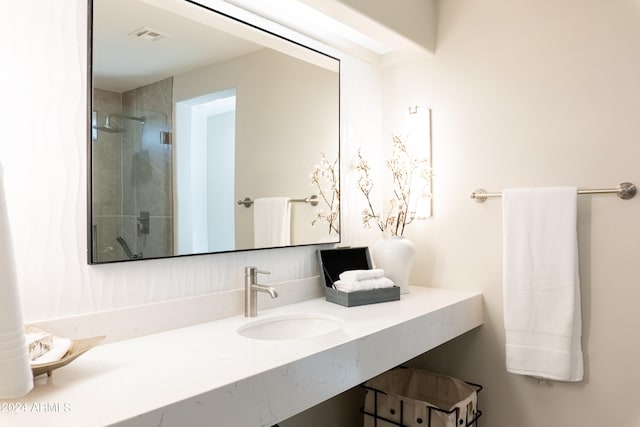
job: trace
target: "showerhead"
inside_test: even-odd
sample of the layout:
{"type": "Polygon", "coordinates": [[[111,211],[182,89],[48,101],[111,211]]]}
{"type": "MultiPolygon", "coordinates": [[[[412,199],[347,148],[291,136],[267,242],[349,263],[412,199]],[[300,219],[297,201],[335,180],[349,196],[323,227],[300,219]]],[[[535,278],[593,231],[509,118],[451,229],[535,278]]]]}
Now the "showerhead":
{"type": "MultiPolygon", "coordinates": [[[[123,133],[127,130],[123,127],[117,126],[111,124],[111,119],[115,117],[115,118],[126,119],[136,121],[143,125],[145,124],[146,118],[145,116],[140,117],[121,115],[116,113],[107,115],[104,126],[98,126],[94,125],[93,128],[99,131],[102,131],[113,134],[123,133]]],[[[94,137],[94,141],[98,139],[94,137]]]]}
{"type": "Polygon", "coordinates": [[[114,134],[119,133],[124,133],[126,129],[121,128],[106,126],[93,126],[94,129],[101,131],[105,131],[105,132],[114,134]]]}
{"type": "Polygon", "coordinates": [[[119,114],[112,114],[107,117],[107,124],[108,126],[109,118],[112,117],[116,117],[118,118],[131,120],[140,122],[140,124],[144,125],[147,117],[143,116],[139,117],[123,115],[119,114]]]}
{"type": "Polygon", "coordinates": [[[99,130],[99,131],[103,131],[114,134],[117,133],[122,133],[126,131],[124,130],[126,129],[115,126],[110,125],[110,120],[111,116],[107,116],[104,126],[93,126],[93,128],[99,130]]]}

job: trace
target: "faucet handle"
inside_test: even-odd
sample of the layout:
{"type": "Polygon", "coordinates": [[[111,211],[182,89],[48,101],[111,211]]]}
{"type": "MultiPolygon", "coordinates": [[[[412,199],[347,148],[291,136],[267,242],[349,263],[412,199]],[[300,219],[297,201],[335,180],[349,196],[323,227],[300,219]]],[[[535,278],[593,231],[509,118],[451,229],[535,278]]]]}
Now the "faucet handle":
{"type": "Polygon", "coordinates": [[[248,266],[246,267],[245,268],[245,275],[260,274],[272,274],[268,271],[258,270],[258,267],[248,266]]]}

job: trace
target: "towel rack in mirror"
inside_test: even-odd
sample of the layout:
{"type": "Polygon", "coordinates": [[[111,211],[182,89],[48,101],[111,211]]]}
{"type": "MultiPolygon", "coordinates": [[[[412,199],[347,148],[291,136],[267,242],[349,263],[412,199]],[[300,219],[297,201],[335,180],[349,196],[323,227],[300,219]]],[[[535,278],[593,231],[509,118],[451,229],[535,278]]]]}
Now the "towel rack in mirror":
{"type": "MultiPolygon", "coordinates": [[[[319,202],[318,201],[318,196],[314,194],[309,197],[302,199],[290,199],[289,202],[292,203],[307,203],[313,206],[317,206],[319,202]]],[[[255,202],[251,198],[247,197],[242,200],[238,200],[237,203],[239,205],[244,205],[247,209],[255,202]]]]}
{"type": "MultiPolygon", "coordinates": [[[[620,198],[626,200],[633,198],[636,193],[636,186],[633,184],[628,182],[624,182],[615,188],[591,189],[584,189],[576,191],[579,194],[594,194],[615,193],[620,198]]],[[[477,189],[471,193],[470,197],[479,203],[483,202],[490,197],[502,197],[502,192],[488,192],[483,189],[477,189]]]]}

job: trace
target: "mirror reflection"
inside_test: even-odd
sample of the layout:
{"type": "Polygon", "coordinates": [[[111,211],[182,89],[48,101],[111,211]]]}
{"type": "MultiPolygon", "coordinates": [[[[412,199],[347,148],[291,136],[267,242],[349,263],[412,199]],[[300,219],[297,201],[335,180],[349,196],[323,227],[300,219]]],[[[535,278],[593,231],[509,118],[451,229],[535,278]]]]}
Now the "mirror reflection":
{"type": "Polygon", "coordinates": [[[92,88],[90,154],[90,263],[97,263],[322,243],[339,241],[339,173],[337,169],[339,150],[339,61],[335,59],[184,0],[143,1],[131,0],[92,0],[92,88]]]}

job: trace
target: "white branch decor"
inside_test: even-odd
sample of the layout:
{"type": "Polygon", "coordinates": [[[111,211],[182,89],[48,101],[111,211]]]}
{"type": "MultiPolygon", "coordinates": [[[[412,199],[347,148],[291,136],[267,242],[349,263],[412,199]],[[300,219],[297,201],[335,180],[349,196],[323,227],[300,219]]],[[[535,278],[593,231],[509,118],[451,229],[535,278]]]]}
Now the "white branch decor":
{"type": "Polygon", "coordinates": [[[314,226],[319,222],[325,222],[328,226],[328,231],[329,235],[337,235],[340,231],[339,217],[340,201],[339,174],[339,158],[330,163],[323,152],[321,158],[320,164],[315,164],[310,175],[311,184],[317,188],[319,198],[328,209],[328,211],[320,207],[317,209],[315,217],[310,224],[314,226]]]}
{"type": "Polygon", "coordinates": [[[409,152],[403,137],[394,134],[392,138],[393,146],[391,157],[387,160],[386,165],[390,172],[392,181],[391,196],[388,200],[387,208],[377,211],[372,202],[371,194],[374,187],[374,183],[370,176],[371,168],[368,161],[362,156],[361,149],[358,150],[355,167],[359,175],[357,183],[359,191],[365,196],[367,206],[362,213],[362,221],[365,227],[371,227],[373,223],[385,234],[393,236],[403,236],[406,227],[416,218],[417,205],[421,202],[431,198],[430,186],[432,175],[432,169],[428,158],[409,152]]]}

